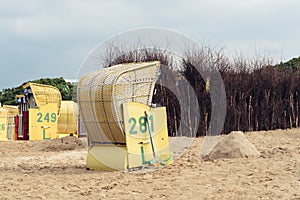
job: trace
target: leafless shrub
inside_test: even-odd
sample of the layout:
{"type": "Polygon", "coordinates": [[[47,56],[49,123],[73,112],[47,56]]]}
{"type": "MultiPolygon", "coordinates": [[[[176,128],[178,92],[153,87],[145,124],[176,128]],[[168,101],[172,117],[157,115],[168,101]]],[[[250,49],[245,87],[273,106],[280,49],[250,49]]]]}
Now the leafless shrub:
{"type": "MultiPolygon", "coordinates": [[[[175,76],[166,78],[175,85],[184,77],[192,87],[197,96],[197,101],[187,100],[187,107],[181,109],[177,98],[173,92],[163,86],[158,82],[155,87],[156,93],[153,99],[154,102],[167,107],[169,136],[177,136],[180,122],[182,115],[190,115],[196,104],[199,106],[199,117],[189,116],[188,126],[190,127],[190,131],[185,133],[188,136],[200,136],[205,135],[211,119],[210,81],[214,81],[211,71],[218,71],[222,76],[226,91],[227,113],[223,133],[228,133],[234,130],[251,131],[298,127],[300,114],[299,109],[300,75],[299,71],[292,68],[278,67],[272,66],[272,59],[266,56],[261,56],[251,59],[246,59],[242,56],[236,56],[231,59],[225,55],[223,49],[213,49],[206,47],[187,49],[185,54],[180,60],[178,66],[178,58],[174,58],[173,54],[165,50],[157,48],[148,49],[138,45],[130,50],[122,50],[122,47],[112,46],[107,50],[105,62],[106,67],[122,63],[150,61],[159,60],[163,66],[162,70],[170,70],[175,76]],[[177,76],[181,73],[181,78],[177,76]]],[[[180,99],[180,91],[186,89],[178,87],[180,99]]]]}

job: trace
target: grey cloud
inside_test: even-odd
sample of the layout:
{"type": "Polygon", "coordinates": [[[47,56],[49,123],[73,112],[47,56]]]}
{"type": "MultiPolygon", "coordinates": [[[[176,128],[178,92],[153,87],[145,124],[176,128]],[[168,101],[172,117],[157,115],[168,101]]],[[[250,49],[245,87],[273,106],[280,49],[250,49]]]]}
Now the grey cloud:
{"type": "Polygon", "coordinates": [[[40,77],[55,76],[61,76],[69,78],[74,78],[77,69],[89,51],[99,43],[112,35],[134,28],[145,26],[152,26],[163,27],[177,30],[189,35],[199,42],[209,43],[213,46],[218,43],[227,46],[229,52],[239,51],[252,52],[257,48],[261,48],[263,53],[270,53],[286,59],[299,55],[300,43],[299,38],[300,28],[297,24],[300,17],[298,10],[300,2],[293,0],[283,1],[279,0],[249,1],[242,0],[238,1],[230,0],[195,0],[187,1],[179,0],[169,1],[159,0],[149,1],[93,0],[84,1],[78,0],[20,0],[0,1],[0,42],[1,48],[0,53],[1,57],[0,62],[1,73],[7,74],[5,78],[0,80],[0,89],[20,84],[24,80],[29,80],[40,77]]]}

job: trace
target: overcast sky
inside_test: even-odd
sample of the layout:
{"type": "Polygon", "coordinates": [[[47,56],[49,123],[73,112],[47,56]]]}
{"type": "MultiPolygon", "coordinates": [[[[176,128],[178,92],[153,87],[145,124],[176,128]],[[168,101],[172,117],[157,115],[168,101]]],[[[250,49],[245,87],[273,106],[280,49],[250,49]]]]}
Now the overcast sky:
{"type": "Polygon", "coordinates": [[[46,77],[62,77],[73,80],[80,65],[89,52],[99,43],[113,35],[135,28],[144,27],[158,27],[176,30],[185,34],[202,44],[224,46],[229,53],[241,52],[245,55],[253,55],[258,52],[272,56],[276,59],[285,61],[300,56],[300,1],[294,0],[199,0],[190,1],[186,0],[159,1],[122,0],[0,0],[0,64],[1,70],[0,89],[17,86],[26,81],[46,77]]]}

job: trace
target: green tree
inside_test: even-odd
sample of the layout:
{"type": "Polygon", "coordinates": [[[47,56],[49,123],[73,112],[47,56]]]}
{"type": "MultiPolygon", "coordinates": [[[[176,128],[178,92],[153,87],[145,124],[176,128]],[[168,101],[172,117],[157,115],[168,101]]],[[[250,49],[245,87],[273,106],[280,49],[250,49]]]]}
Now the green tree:
{"type": "Polygon", "coordinates": [[[294,69],[299,69],[300,67],[300,55],[298,58],[294,58],[284,63],[282,61],[281,63],[276,65],[275,67],[280,68],[284,68],[286,67],[294,69]]]}
{"type": "Polygon", "coordinates": [[[22,94],[22,90],[20,85],[19,87],[15,87],[11,88],[3,89],[1,93],[0,94],[0,101],[2,104],[3,105],[14,105],[16,104],[15,100],[15,96],[18,94],[22,94]]]}
{"type": "MultiPolygon", "coordinates": [[[[30,82],[37,83],[41,84],[50,85],[55,87],[58,88],[61,93],[62,97],[62,100],[72,100],[72,96],[74,92],[74,85],[70,83],[65,81],[62,77],[58,78],[44,78],[36,80],[31,81],[27,81],[30,82]]],[[[16,104],[15,100],[15,96],[19,94],[22,94],[22,85],[26,84],[28,82],[26,82],[21,85],[17,87],[10,88],[4,89],[0,92],[0,102],[4,105],[14,105],[16,104]]]]}

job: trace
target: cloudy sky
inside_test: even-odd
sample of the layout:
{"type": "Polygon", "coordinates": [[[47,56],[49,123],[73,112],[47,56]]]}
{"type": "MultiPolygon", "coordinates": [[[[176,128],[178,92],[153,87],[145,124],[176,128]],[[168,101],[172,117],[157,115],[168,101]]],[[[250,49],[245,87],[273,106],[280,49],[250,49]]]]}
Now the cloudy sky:
{"type": "Polygon", "coordinates": [[[189,0],[178,0],[167,1],[161,0],[146,1],[134,0],[22,0],[0,0],[0,64],[1,70],[0,89],[17,86],[26,81],[44,77],[63,77],[67,79],[74,79],[82,62],[89,52],[99,43],[113,35],[139,27],[158,27],[176,30],[185,34],[202,44],[213,46],[218,45],[224,47],[229,54],[241,52],[245,55],[265,54],[273,56],[275,59],[285,61],[300,56],[300,14],[299,10],[300,1],[294,0],[189,0]]]}

